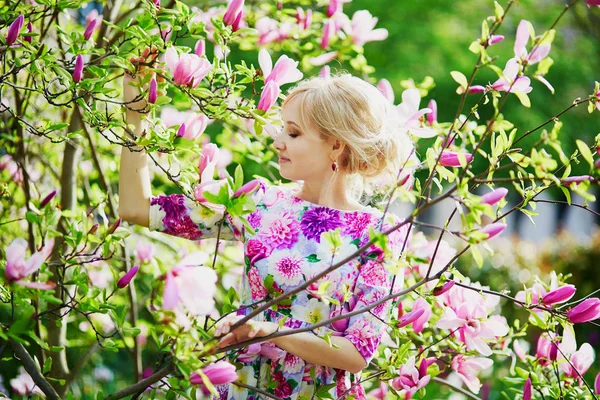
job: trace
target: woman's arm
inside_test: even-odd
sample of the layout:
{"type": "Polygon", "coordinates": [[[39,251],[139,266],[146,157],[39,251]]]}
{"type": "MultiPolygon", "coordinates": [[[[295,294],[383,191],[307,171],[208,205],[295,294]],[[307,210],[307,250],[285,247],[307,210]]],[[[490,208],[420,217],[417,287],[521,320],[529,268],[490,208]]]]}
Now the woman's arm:
{"type": "MultiPolygon", "coordinates": [[[[132,151],[126,147],[122,148],[119,171],[119,214],[121,218],[131,223],[147,227],[149,223],[150,200],[152,193],[148,165],[148,156],[142,151],[138,152],[132,151]]],[[[141,113],[127,109],[126,112],[126,122],[134,127],[134,134],[137,138],[142,132],[141,113]]],[[[126,73],[123,79],[124,101],[130,101],[138,95],[138,90],[130,85],[132,78],[126,73]]],[[[145,100],[128,105],[134,109],[142,109],[145,105],[145,100]]]]}
{"type": "MultiPolygon", "coordinates": [[[[269,340],[282,349],[310,363],[327,367],[331,367],[349,371],[355,374],[359,372],[367,366],[367,362],[359,352],[352,342],[344,337],[338,336],[331,336],[330,341],[335,347],[331,346],[323,339],[309,332],[304,332],[280,337],[269,340]]],[[[292,328],[283,327],[279,330],[289,330],[292,328]]]]}
{"type": "MultiPolygon", "coordinates": [[[[367,363],[365,359],[350,340],[339,336],[331,336],[331,342],[335,347],[331,346],[323,339],[309,332],[301,332],[268,340],[287,352],[300,358],[308,363],[345,370],[356,374],[366,367],[367,363]]],[[[278,324],[271,322],[250,321],[229,333],[230,326],[236,323],[242,316],[232,315],[220,320],[216,327],[215,337],[225,335],[219,342],[218,347],[223,347],[248,340],[257,337],[262,337],[270,335],[278,330],[278,324]]],[[[291,328],[283,326],[278,331],[293,330],[291,328]]]]}

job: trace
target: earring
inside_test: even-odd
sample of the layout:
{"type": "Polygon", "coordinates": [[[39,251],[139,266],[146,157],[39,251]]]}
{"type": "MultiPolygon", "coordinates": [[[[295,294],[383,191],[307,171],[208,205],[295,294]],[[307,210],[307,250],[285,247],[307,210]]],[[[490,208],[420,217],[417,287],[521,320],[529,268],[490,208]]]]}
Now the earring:
{"type": "Polygon", "coordinates": [[[337,172],[338,168],[337,160],[336,162],[335,160],[331,166],[333,172],[337,172]]]}

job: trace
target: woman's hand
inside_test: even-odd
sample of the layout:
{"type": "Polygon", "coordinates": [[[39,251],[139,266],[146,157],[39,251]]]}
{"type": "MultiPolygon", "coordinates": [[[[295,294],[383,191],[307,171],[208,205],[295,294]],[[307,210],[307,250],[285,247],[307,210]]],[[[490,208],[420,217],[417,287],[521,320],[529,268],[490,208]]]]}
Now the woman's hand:
{"type": "Polygon", "coordinates": [[[256,337],[262,337],[267,336],[277,331],[278,325],[272,322],[262,322],[250,320],[245,323],[234,330],[230,332],[231,326],[238,322],[244,316],[232,315],[228,315],[216,324],[215,337],[223,336],[218,343],[217,348],[225,347],[229,345],[246,341],[256,337]]]}

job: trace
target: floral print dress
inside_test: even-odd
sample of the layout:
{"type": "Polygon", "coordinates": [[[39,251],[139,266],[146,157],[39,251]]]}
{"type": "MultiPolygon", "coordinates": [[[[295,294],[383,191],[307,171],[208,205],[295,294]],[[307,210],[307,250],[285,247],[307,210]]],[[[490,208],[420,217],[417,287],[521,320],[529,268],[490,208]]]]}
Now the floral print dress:
{"type": "MultiPolygon", "coordinates": [[[[392,214],[385,214],[375,208],[367,207],[359,211],[344,211],[318,205],[296,197],[294,188],[271,185],[262,179],[259,188],[252,196],[257,210],[246,217],[255,232],[251,234],[229,217],[203,206],[179,194],[151,198],[150,229],[194,240],[216,236],[220,220],[224,221],[221,228],[221,239],[243,241],[245,251],[245,269],[240,297],[242,305],[248,305],[264,299],[271,299],[298,286],[330,266],[352,254],[369,240],[369,230],[388,229],[401,221],[392,214]],[[336,229],[339,233],[342,246],[334,246],[328,237],[336,229]]],[[[305,290],[254,318],[263,321],[277,322],[284,318],[284,325],[293,328],[306,327],[346,312],[363,308],[389,294],[393,276],[385,264],[396,264],[407,232],[403,227],[388,236],[388,254],[374,245],[350,262],[333,271],[305,290]],[[330,282],[329,286],[320,285],[324,281],[330,282]]],[[[230,353],[230,359],[238,365],[239,381],[285,399],[340,398],[352,393],[355,399],[365,398],[364,390],[358,382],[360,375],[343,370],[311,364],[269,342],[264,342],[230,353]]],[[[391,302],[386,302],[366,312],[311,331],[316,335],[342,336],[352,342],[367,362],[371,361],[385,329],[391,302]]],[[[262,399],[266,396],[234,384],[219,386],[220,399],[262,399]]],[[[237,314],[245,315],[252,311],[252,306],[242,306],[237,314]]]]}

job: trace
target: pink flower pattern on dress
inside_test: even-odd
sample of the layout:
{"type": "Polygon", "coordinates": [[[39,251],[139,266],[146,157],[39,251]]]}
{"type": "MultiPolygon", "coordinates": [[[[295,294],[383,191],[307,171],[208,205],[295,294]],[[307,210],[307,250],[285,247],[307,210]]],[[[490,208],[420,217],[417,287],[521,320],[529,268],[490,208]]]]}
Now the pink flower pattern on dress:
{"type": "Polygon", "coordinates": [[[265,288],[261,277],[256,268],[252,267],[248,273],[248,280],[251,290],[253,300],[257,300],[262,299],[267,296],[267,292],[265,288]]]}
{"type": "Polygon", "coordinates": [[[374,222],[374,216],[368,213],[360,212],[351,212],[353,213],[348,213],[344,216],[344,220],[343,233],[347,234],[355,238],[359,238],[363,233],[367,227],[371,226],[374,222]]]}
{"type": "MultiPolygon", "coordinates": [[[[217,215],[215,210],[208,210],[181,195],[159,196],[151,199],[150,228],[173,235],[195,240],[216,237],[221,220],[221,239],[243,241],[245,270],[240,293],[241,308],[237,315],[246,315],[254,308],[249,304],[272,297],[296,287],[324,269],[330,261],[321,260],[322,248],[327,246],[321,243],[322,234],[340,228],[342,246],[338,254],[350,254],[369,240],[369,229],[388,229],[400,223],[400,218],[370,207],[360,211],[344,211],[321,206],[296,197],[297,188],[271,185],[261,181],[260,187],[248,197],[257,205],[255,211],[245,216],[255,232],[251,233],[231,221],[237,220],[227,215],[217,215]]],[[[348,371],[313,365],[276,347],[266,352],[264,346],[260,350],[248,348],[247,352],[232,352],[227,355],[232,363],[244,361],[244,368],[251,368],[258,379],[257,387],[277,397],[293,400],[298,400],[300,392],[318,392],[324,385],[337,384],[327,392],[336,400],[359,379],[348,371]]],[[[388,247],[392,256],[386,256],[382,249],[375,245],[323,279],[329,283],[326,294],[340,300],[348,290],[352,295],[343,312],[370,307],[389,293],[392,277],[388,264],[395,265],[400,256],[407,230],[404,226],[388,236],[388,247]]],[[[347,338],[368,362],[372,359],[386,327],[385,321],[389,318],[390,302],[384,302],[368,311],[348,318],[342,323],[315,329],[313,333],[320,335],[330,332],[347,338]]],[[[293,295],[288,302],[266,311],[255,319],[278,323],[284,319],[284,326],[294,328],[308,327],[335,312],[335,304],[325,304],[317,295],[318,285],[312,285],[308,289],[293,295]]],[[[221,399],[233,399],[240,396],[232,386],[224,385],[217,388],[221,399]]],[[[362,385],[357,385],[352,391],[356,399],[366,399],[362,385]]],[[[261,397],[249,390],[246,398],[255,399],[261,397]]]]}
{"type": "Polygon", "coordinates": [[[270,215],[269,218],[262,219],[262,231],[259,237],[266,242],[270,247],[278,249],[289,248],[293,247],[297,241],[299,233],[299,226],[298,221],[294,219],[292,215],[288,212],[283,212],[285,213],[270,215]]]}

